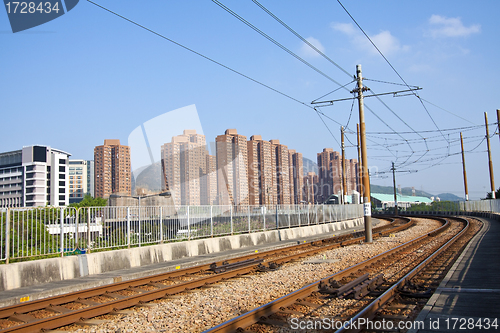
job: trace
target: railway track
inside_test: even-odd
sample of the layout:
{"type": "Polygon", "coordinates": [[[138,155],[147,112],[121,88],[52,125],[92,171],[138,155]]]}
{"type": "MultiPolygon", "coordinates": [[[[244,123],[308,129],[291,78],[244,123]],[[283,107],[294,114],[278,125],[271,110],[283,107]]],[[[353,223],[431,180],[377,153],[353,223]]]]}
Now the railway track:
{"type": "MultiPolygon", "coordinates": [[[[313,255],[327,250],[352,244],[358,244],[364,240],[364,231],[312,242],[299,244],[295,246],[282,249],[251,254],[246,256],[208,265],[203,265],[138,279],[126,281],[104,286],[19,304],[0,309],[0,332],[33,332],[53,329],[76,323],[84,323],[88,319],[107,314],[120,314],[125,309],[136,306],[141,306],[155,299],[169,298],[178,293],[200,288],[210,287],[218,282],[245,275],[251,272],[272,270],[287,262],[313,255]]],[[[373,229],[374,238],[384,236],[410,227],[414,224],[411,219],[398,218],[390,220],[389,224],[373,229]]]]}
{"type": "Polygon", "coordinates": [[[255,332],[286,332],[301,329],[310,331],[326,329],[339,332],[357,332],[370,328],[374,331],[399,331],[400,322],[406,323],[416,316],[423,305],[431,295],[462,248],[479,229],[477,221],[472,220],[472,228],[469,219],[447,218],[441,220],[443,224],[440,228],[323,279],[317,281],[214,327],[205,332],[232,332],[236,331],[255,332]],[[385,323],[386,326],[367,326],[362,324],[385,323]]]}

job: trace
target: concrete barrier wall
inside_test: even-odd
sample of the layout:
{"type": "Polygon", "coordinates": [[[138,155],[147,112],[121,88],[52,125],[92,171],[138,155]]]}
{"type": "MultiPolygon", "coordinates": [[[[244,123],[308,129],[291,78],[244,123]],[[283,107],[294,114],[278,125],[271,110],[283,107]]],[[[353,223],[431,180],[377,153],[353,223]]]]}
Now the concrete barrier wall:
{"type": "Polygon", "coordinates": [[[0,265],[0,291],[8,290],[45,283],[70,279],[86,276],[160,263],[190,257],[259,245],[275,243],[282,241],[298,239],[304,237],[325,234],[333,234],[337,231],[363,225],[363,218],[318,225],[245,234],[155,245],[144,247],[93,253],[64,257],[0,265]]]}

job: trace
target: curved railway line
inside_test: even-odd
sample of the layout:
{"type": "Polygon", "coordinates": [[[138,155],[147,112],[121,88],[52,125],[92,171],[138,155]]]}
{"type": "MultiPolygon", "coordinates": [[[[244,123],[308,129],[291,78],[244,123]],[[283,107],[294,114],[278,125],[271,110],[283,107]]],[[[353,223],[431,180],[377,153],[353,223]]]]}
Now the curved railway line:
{"type": "MultiPolygon", "coordinates": [[[[183,269],[147,277],[112,284],[19,304],[0,309],[0,332],[30,332],[54,329],[75,323],[84,322],[88,319],[107,314],[119,314],[121,310],[135,306],[139,306],[156,299],[168,298],[175,294],[199,288],[208,287],[218,282],[245,275],[251,272],[272,270],[287,262],[310,256],[326,250],[361,242],[364,238],[364,232],[357,232],[322,240],[299,244],[295,246],[253,254],[225,261],[183,269]]],[[[373,229],[374,237],[379,237],[408,228],[412,225],[411,219],[390,219],[390,223],[373,229]]]]}
{"type": "Polygon", "coordinates": [[[422,307],[438,285],[462,249],[480,228],[479,221],[468,219],[446,217],[441,219],[442,227],[392,249],[306,286],[216,326],[205,332],[290,332],[299,329],[310,331],[330,330],[339,332],[382,331],[393,331],[397,332],[415,318],[422,307]]]}
{"type": "MultiPolygon", "coordinates": [[[[278,269],[284,264],[340,247],[362,243],[364,239],[364,232],[355,233],[302,244],[282,249],[257,253],[226,261],[184,269],[143,278],[127,281],[16,305],[0,309],[0,332],[33,332],[58,328],[75,323],[84,324],[91,318],[106,315],[126,315],[126,308],[142,306],[153,300],[175,298],[175,294],[213,287],[219,282],[261,272],[278,269]]],[[[264,330],[258,326],[265,326],[265,331],[286,330],[287,320],[293,317],[305,317],[318,309],[324,308],[322,301],[343,300],[352,296],[344,295],[340,298],[333,297],[339,288],[360,277],[362,284],[351,283],[356,287],[363,286],[354,292],[360,299],[358,305],[352,305],[342,313],[336,315],[340,320],[351,316],[354,308],[365,308],[367,301],[366,296],[381,292],[380,288],[389,286],[388,281],[370,271],[370,267],[380,266],[387,271],[385,260],[380,257],[378,262],[369,260],[305,287],[300,289],[300,293],[290,297],[295,299],[289,304],[280,303],[283,297],[249,312],[221,325],[214,327],[212,331],[228,332],[243,328],[258,332],[264,330]],[[379,290],[373,290],[367,293],[366,286],[378,286],[379,290]],[[245,322],[239,321],[246,316],[253,319],[245,322]],[[262,313],[255,312],[268,308],[273,310],[262,313]],[[298,309],[309,309],[304,313],[298,309]],[[311,297],[319,297],[315,302],[311,297]],[[319,293],[320,287],[324,293],[319,293]]],[[[456,228],[455,224],[462,224],[443,220],[442,227],[388,252],[393,252],[394,261],[402,262],[402,258],[413,252],[418,253],[423,246],[424,239],[434,239],[445,230],[456,228]]],[[[391,219],[389,224],[373,229],[373,238],[393,236],[397,232],[413,226],[413,219],[400,217],[391,219]]],[[[416,265],[406,264],[407,270],[416,265]]],[[[415,281],[413,287],[420,290],[415,281]]],[[[381,313],[380,308],[372,313],[381,313]]],[[[426,255],[422,249],[421,257],[426,255]]]]}

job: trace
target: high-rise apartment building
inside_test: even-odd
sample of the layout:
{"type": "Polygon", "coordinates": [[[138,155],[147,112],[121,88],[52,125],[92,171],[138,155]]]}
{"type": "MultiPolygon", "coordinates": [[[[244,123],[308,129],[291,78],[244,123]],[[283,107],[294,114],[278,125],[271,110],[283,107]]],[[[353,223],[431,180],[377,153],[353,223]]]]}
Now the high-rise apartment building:
{"type": "Polygon", "coordinates": [[[303,158],[301,153],[298,153],[294,150],[289,150],[289,156],[290,162],[289,160],[290,166],[291,184],[293,184],[293,191],[291,191],[292,197],[291,204],[299,204],[304,201],[303,190],[303,158]]]}
{"type": "Polygon", "coordinates": [[[248,173],[249,199],[249,205],[260,205],[260,173],[259,149],[259,142],[262,141],[260,136],[254,135],[250,139],[247,143],[248,173]]]}
{"type": "Polygon", "coordinates": [[[277,203],[278,193],[277,195],[276,168],[276,156],[274,146],[268,141],[262,140],[261,135],[253,135],[247,143],[248,153],[248,172],[249,194],[249,201],[250,205],[272,205],[277,203]]]}
{"type": "Polygon", "coordinates": [[[277,204],[281,205],[286,204],[290,204],[291,200],[290,191],[290,177],[289,173],[290,171],[288,147],[279,143],[279,140],[271,140],[272,147],[273,147],[276,158],[276,172],[277,194],[277,204]]]}
{"type": "Polygon", "coordinates": [[[69,203],[77,203],[83,200],[85,195],[94,195],[94,160],[69,160],[69,203]]]}
{"type": "Polygon", "coordinates": [[[128,196],[132,196],[131,175],[130,146],[120,145],[120,140],[111,140],[105,139],[103,145],[94,147],[94,164],[95,168],[94,175],[95,197],[108,198],[111,194],[115,194],[128,196]]]}
{"type": "MultiPolygon", "coordinates": [[[[330,148],[324,148],[322,152],[317,154],[318,168],[318,181],[319,179],[318,187],[317,200],[321,203],[325,201],[333,194],[341,194],[343,189],[342,178],[342,158],[340,153],[330,148]]],[[[346,166],[346,192],[348,195],[357,189],[359,180],[357,174],[357,162],[355,159],[349,160],[347,158],[345,162],[346,166]]]]}
{"type": "Polygon", "coordinates": [[[68,195],[68,161],[70,154],[63,151],[46,146],[36,145],[32,146],[24,147],[20,150],[2,153],[0,155],[0,207],[22,207],[53,206],[65,206],[69,204],[68,195]]]}
{"type": "Polygon", "coordinates": [[[303,196],[304,194],[304,201],[308,203],[313,204],[317,202],[318,184],[319,183],[318,176],[313,172],[308,172],[308,174],[307,175],[303,177],[304,187],[303,196]]]}
{"type": "Polygon", "coordinates": [[[248,166],[248,152],[246,136],[237,134],[236,129],[227,129],[224,135],[220,135],[216,137],[216,153],[217,175],[217,181],[218,203],[225,205],[229,204],[234,205],[249,205],[248,166]]]}
{"type": "Polygon", "coordinates": [[[216,160],[216,156],[211,155],[207,155],[207,174],[205,179],[206,185],[207,183],[206,190],[206,195],[208,199],[206,204],[211,205],[216,204],[217,196],[217,179],[216,160]]]}
{"type": "Polygon", "coordinates": [[[360,184],[358,165],[358,163],[356,159],[346,159],[346,180],[347,194],[351,194],[354,191],[359,191],[358,184],[360,184]]]}
{"type": "Polygon", "coordinates": [[[207,174],[211,166],[213,168],[213,158],[209,157],[206,145],[205,135],[197,134],[195,130],[184,130],[182,135],[174,136],[170,143],[165,143],[161,148],[162,163],[164,166],[168,188],[172,195],[175,205],[202,205],[211,204],[213,200],[214,186],[213,182],[215,173],[212,175],[207,174]]]}

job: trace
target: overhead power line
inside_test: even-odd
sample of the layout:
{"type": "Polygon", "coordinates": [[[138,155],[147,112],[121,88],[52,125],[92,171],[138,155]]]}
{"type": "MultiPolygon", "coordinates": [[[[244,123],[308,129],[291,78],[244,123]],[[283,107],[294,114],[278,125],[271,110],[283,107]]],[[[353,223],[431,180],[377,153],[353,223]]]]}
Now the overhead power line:
{"type": "Polygon", "coordinates": [[[273,18],[303,42],[305,43],[324,58],[327,60],[343,72],[350,77],[352,77],[352,74],[347,71],[327,56],[321,51],[295,31],[265,7],[257,1],[255,0],[251,0],[269,15],[273,18]]]}
{"type": "Polygon", "coordinates": [[[327,125],[321,117],[321,115],[342,126],[342,124],[331,118],[326,115],[308,104],[297,99],[272,87],[236,70],[217,61],[194,50],[165,36],[134,21],[109,9],[94,2],[90,0],[87,1],[104,10],[120,18],[153,34],[178,46],[207,60],[220,66],[251,81],[260,85],[283,96],[296,102],[316,112],[334,139],[340,147],[340,144],[327,125]]]}
{"type": "Polygon", "coordinates": [[[252,29],[264,37],[283,50],[315,71],[326,78],[340,86],[341,84],[322,71],[317,68],[295,53],[268,35],[246,20],[226,6],[217,0],[211,0],[216,4],[223,9],[239,20],[252,29]]]}
{"type": "MultiPolygon", "coordinates": [[[[337,0],[338,2],[344,10],[369,41],[388,64],[401,80],[408,88],[409,89],[411,89],[409,85],[407,83],[399,73],[389,61],[376,45],[372,40],[366,33],[354,18],[339,0],[337,0]]],[[[437,124],[424,104],[418,95],[415,91],[412,91],[413,95],[418,98],[421,104],[427,113],[433,123],[438,130],[440,130],[437,124]]],[[[446,138],[443,133],[443,137],[446,141],[448,139],[446,138]]]]}

